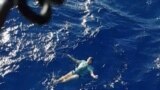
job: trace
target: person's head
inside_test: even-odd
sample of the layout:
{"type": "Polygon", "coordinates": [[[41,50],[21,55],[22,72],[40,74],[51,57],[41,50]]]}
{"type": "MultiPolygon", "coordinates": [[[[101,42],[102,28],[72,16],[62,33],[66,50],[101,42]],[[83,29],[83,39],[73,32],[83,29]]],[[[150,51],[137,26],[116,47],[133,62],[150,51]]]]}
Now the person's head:
{"type": "Polygon", "coordinates": [[[87,62],[89,64],[91,64],[93,59],[93,57],[88,57],[87,62]]]}

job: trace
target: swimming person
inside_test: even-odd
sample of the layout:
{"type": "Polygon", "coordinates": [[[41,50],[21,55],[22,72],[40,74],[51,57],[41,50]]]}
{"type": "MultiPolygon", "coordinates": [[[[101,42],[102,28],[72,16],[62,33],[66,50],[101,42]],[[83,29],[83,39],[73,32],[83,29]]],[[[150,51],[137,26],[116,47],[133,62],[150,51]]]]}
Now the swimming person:
{"type": "Polygon", "coordinates": [[[64,83],[71,80],[76,79],[77,79],[81,76],[82,76],[87,73],[90,73],[91,77],[95,79],[98,79],[98,75],[95,75],[93,71],[93,67],[91,66],[92,62],[93,57],[92,59],[92,57],[88,57],[88,59],[86,60],[80,60],[76,59],[70,55],[68,54],[67,56],[74,62],[78,65],[77,66],[76,68],[65,75],[61,77],[57,80],[55,80],[56,84],[60,83],[64,83]]]}

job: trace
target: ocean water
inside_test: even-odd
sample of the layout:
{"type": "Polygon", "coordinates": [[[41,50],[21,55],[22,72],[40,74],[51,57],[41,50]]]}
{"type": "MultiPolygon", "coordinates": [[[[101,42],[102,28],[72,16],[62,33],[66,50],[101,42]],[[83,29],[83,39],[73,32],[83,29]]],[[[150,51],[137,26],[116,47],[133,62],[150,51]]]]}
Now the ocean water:
{"type": "MultiPolygon", "coordinates": [[[[0,90],[159,90],[160,88],[160,30],[160,9],[159,7],[160,1],[158,0],[87,0],[67,0],[62,6],[53,6],[52,8],[53,12],[51,20],[47,23],[41,26],[40,26],[29,21],[21,15],[16,7],[11,9],[2,31],[0,34],[0,90]],[[94,59],[93,64],[95,71],[95,73],[99,75],[99,79],[97,80],[92,79],[89,75],[84,76],[77,80],[62,84],[54,85],[52,84],[52,80],[56,79],[74,69],[75,65],[66,56],[66,54],[70,54],[79,59],[86,59],[91,55],[94,59]]],[[[28,4],[35,10],[40,9],[31,0],[28,4]]]]}

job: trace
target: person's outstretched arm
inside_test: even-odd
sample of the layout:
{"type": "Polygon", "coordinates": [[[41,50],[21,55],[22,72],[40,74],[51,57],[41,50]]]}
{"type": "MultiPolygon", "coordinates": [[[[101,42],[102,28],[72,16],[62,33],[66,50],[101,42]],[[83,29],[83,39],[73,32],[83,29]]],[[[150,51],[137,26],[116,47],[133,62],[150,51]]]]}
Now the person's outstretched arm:
{"type": "Polygon", "coordinates": [[[70,55],[68,53],[67,55],[71,60],[77,64],[79,64],[81,61],[77,59],[76,59],[70,55]]]}
{"type": "Polygon", "coordinates": [[[88,66],[88,68],[87,68],[89,71],[92,78],[97,79],[98,79],[98,75],[95,75],[94,72],[94,68],[92,66],[88,66]]]}
{"type": "Polygon", "coordinates": [[[96,75],[92,72],[94,71],[91,71],[90,74],[92,78],[97,79],[98,79],[98,75],[96,75]]]}

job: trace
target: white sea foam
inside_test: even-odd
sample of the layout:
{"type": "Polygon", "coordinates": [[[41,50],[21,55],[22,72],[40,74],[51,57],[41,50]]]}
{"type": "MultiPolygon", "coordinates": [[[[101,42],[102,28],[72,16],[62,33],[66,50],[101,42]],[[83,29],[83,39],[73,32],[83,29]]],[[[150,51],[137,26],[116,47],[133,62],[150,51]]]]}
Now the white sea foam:
{"type": "Polygon", "coordinates": [[[1,57],[0,60],[0,76],[4,77],[6,75],[17,70],[19,67],[19,65],[16,65],[17,61],[15,61],[7,57],[1,57]]]}
{"type": "Polygon", "coordinates": [[[81,25],[85,28],[84,33],[84,34],[88,34],[89,30],[89,28],[88,28],[86,23],[87,21],[88,16],[89,18],[90,12],[89,5],[91,4],[91,0],[86,0],[85,4],[84,2],[85,11],[83,12],[88,13],[82,17],[82,20],[81,25]]]}
{"type": "Polygon", "coordinates": [[[158,57],[155,61],[154,59],[155,67],[153,68],[157,69],[160,69],[160,58],[158,57]]]}
{"type": "Polygon", "coordinates": [[[110,84],[109,82],[109,86],[112,88],[115,88],[115,84],[120,83],[122,85],[126,85],[128,83],[122,80],[122,75],[119,75],[115,78],[114,79],[110,84]]]}

